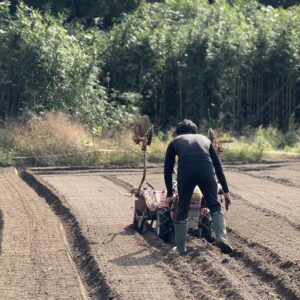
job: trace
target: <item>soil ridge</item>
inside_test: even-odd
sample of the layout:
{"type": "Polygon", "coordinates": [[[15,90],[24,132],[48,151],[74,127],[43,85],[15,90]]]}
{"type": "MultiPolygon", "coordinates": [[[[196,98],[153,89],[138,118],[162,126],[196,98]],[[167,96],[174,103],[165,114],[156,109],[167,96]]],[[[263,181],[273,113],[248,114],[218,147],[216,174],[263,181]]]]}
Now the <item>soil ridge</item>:
{"type": "Polygon", "coordinates": [[[2,211],[0,208],[0,254],[1,256],[2,246],[2,234],[4,226],[4,220],[2,211]]]}
{"type": "Polygon", "coordinates": [[[44,180],[35,175],[30,170],[22,170],[20,173],[21,178],[41,197],[43,197],[61,221],[65,228],[67,233],[70,245],[74,253],[73,257],[79,270],[83,273],[82,279],[87,286],[91,297],[95,299],[103,300],[116,299],[120,299],[116,292],[111,289],[105,276],[102,272],[97,262],[93,256],[90,247],[89,241],[84,237],[78,221],[68,206],[65,206],[62,200],[63,196],[58,194],[58,192],[53,190],[44,180]]]}

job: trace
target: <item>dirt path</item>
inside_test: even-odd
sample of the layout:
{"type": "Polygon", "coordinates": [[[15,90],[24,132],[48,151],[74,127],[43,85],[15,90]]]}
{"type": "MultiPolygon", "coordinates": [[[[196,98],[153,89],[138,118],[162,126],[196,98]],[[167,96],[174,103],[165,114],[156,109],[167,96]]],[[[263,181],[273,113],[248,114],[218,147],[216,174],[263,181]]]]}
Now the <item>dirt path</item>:
{"type": "Polygon", "coordinates": [[[81,281],[77,270],[70,256],[70,250],[66,242],[66,238],[61,224],[46,202],[37,195],[17,174],[15,169],[0,169],[0,300],[49,299],[88,299],[87,293],[81,281]]]}
{"type": "MultiPolygon", "coordinates": [[[[235,203],[227,214],[230,238],[236,250],[231,257],[219,253],[218,249],[198,239],[191,238],[188,243],[188,254],[177,259],[170,251],[170,246],[162,242],[152,233],[141,236],[128,227],[132,219],[134,199],[128,197],[128,190],[139,183],[142,174],[137,170],[102,170],[98,173],[71,172],[62,174],[45,174],[40,176],[64,196],[66,204],[71,208],[91,246],[92,253],[106,276],[112,289],[120,299],[280,299],[300,299],[300,226],[299,187],[300,163],[275,166],[257,165],[254,170],[246,166],[232,167],[226,171],[235,203]]],[[[161,168],[149,170],[147,180],[158,189],[164,188],[161,168]]]]}
{"type": "MultiPolygon", "coordinates": [[[[134,198],[129,197],[129,190],[138,185],[142,171],[133,169],[76,171],[39,170],[37,177],[41,184],[31,176],[25,178],[36,190],[40,196],[17,175],[14,169],[0,169],[0,299],[102,299],[235,299],[300,299],[300,162],[228,166],[226,172],[234,200],[232,207],[226,214],[229,237],[236,251],[230,256],[221,254],[216,247],[200,239],[188,237],[188,254],[180,258],[172,253],[171,246],[161,241],[152,231],[142,236],[135,232],[130,225],[132,221],[134,198]]],[[[162,167],[149,169],[147,180],[157,189],[164,189],[162,167]]]]}

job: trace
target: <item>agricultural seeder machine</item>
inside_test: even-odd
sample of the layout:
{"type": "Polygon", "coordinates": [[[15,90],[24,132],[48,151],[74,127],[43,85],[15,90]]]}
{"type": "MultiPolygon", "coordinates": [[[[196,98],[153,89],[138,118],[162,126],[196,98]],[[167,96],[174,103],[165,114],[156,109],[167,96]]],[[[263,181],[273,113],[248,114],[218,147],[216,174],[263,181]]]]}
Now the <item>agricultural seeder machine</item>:
{"type": "MultiPolygon", "coordinates": [[[[146,154],[147,146],[151,145],[152,140],[153,130],[148,116],[142,116],[139,120],[135,127],[134,136],[134,142],[140,145],[143,152],[143,175],[138,188],[132,190],[132,194],[136,196],[135,200],[133,224],[137,231],[142,234],[150,229],[155,230],[158,236],[166,242],[172,242],[174,238],[174,222],[176,217],[176,213],[178,201],[177,182],[175,179],[173,182],[173,196],[171,201],[167,196],[167,191],[156,190],[150,183],[145,182],[147,171],[147,159],[146,154]]],[[[195,236],[206,239],[210,242],[213,241],[210,211],[206,206],[205,200],[199,188],[196,187],[192,196],[188,218],[188,231],[195,236]]],[[[215,141],[213,132],[210,128],[208,136],[215,145],[219,154],[221,149],[219,144],[215,141]]],[[[219,196],[222,197],[222,190],[219,184],[219,196]]],[[[174,174],[176,177],[176,172],[174,169],[174,174]]]]}

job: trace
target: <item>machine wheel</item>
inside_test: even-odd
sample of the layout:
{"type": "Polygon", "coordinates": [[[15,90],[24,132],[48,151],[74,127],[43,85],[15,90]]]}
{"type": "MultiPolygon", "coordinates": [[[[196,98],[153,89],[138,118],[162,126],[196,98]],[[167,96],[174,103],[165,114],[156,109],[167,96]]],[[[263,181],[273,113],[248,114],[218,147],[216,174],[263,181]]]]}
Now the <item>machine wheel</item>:
{"type": "Polygon", "coordinates": [[[164,208],[159,208],[157,214],[157,235],[167,243],[171,243],[173,241],[174,235],[174,229],[173,222],[170,216],[170,212],[168,209],[164,208]]]}
{"type": "Polygon", "coordinates": [[[135,212],[133,220],[133,225],[135,230],[136,230],[141,234],[143,234],[148,230],[149,226],[148,222],[147,221],[147,217],[143,215],[140,216],[135,212]]]}
{"type": "Polygon", "coordinates": [[[203,222],[202,223],[201,228],[199,228],[198,232],[198,236],[199,238],[203,238],[207,240],[210,243],[214,242],[214,238],[212,236],[212,226],[210,216],[207,216],[203,218],[203,222]]]}
{"type": "Polygon", "coordinates": [[[138,222],[136,212],[134,212],[133,222],[133,226],[135,230],[138,230],[138,222]]]}

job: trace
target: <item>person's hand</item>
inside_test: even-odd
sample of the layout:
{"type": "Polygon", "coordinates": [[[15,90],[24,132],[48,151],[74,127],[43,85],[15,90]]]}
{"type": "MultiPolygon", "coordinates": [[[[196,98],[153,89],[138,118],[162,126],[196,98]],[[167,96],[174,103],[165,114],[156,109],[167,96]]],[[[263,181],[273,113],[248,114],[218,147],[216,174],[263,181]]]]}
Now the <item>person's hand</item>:
{"type": "Polygon", "coordinates": [[[173,201],[174,200],[174,196],[167,196],[166,199],[167,203],[169,203],[173,201]]]}
{"type": "Polygon", "coordinates": [[[225,202],[225,206],[226,210],[228,210],[230,205],[231,205],[232,201],[231,197],[229,193],[224,193],[223,196],[224,194],[225,202]]]}

